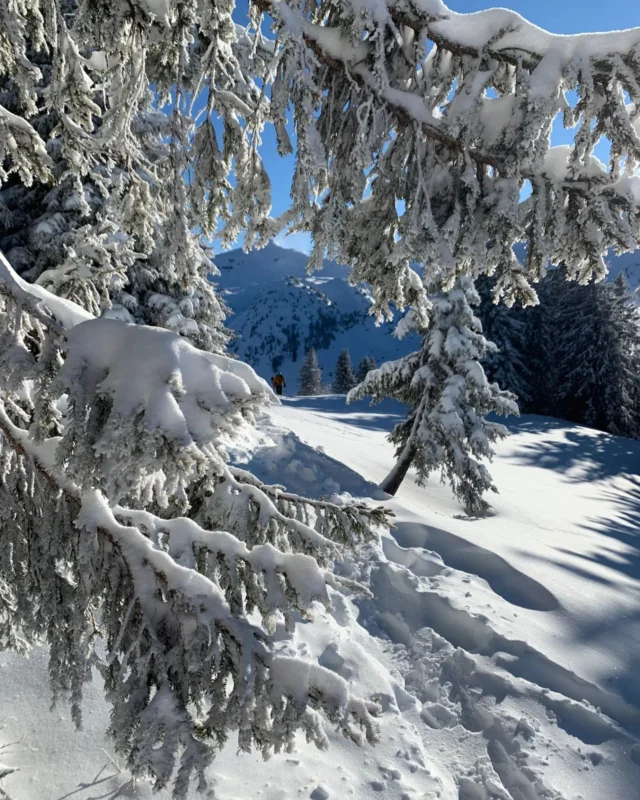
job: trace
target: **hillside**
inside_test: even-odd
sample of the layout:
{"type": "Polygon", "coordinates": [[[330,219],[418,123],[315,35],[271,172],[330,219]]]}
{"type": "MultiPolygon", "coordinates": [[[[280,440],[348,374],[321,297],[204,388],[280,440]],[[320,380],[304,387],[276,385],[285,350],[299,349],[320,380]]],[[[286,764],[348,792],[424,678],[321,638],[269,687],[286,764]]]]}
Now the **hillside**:
{"type": "MultiPolygon", "coordinates": [[[[345,406],[343,397],[289,399],[262,421],[262,446],[235,457],[259,475],[312,495],[356,496],[387,503],[395,514],[395,528],[357,557],[346,557],[337,572],[368,585],[371,595],[333,591],[331,611],[317,607],[314,621],[299,625],[294,636],[278,630],[278,648],[316,662],[348,679],[354,693],[380,699],[380,744],[360,748],[331,731],[329,751],[320,753],[299,737],[296,752],[279,754],[264,764],[257,755],[239,755],[232,739],[211,767],[212,800],[432,800],[632,800],[640,781],[640,679],[640,564],[637,531],[640,520],[640,444],[546,418],[526,417],[511,425],[512,437],[499,445],[493,471],[501,493],[493,498],[494,515],[478,521],[464,516],[447,488],[435,480],[422,490],[410,475],[395,499],[389,501],[374,485],[390,467],[393,453],[384,438],[400,411],[393,404],[345,406]]],[[[108,709],[95,682],[87,687],[84,732],[74,732],[66,707],[49,713],[46,655],[38,650],[30,660],[0,653],[0,760],[11,773],[0,784],[12,800],[152,799],[151,787],[143,782],[134,783],[103,735],[108,709]]]]}
{"type": "Polygon", "coordinates": [[[305,352],[312,347],[316,349],[324,380],[328,384],[332,381],[335,364],[341,350],[348,346],[354,363],[365,356],[373,356],[378,363],[405,355],[412,347],[411,338],[401,342],[393,336],[394,322],[377,326],[368,311],[370,305],[366,288],[349,286],[347,269],[330,261],[325,262],[322,272],[307,274],[307,255],[293,250],[288,250],[271,243],[262,250],[246,253],[236,250],[216,256],[216,262],[221,274],[214,278],[232,311],[228,324],[238,338],[231,347],[238,356],[249,363],[264,377],[269,378],[278,369],[284,374],[289,392],[296,393],[298,373],[305,352]]]}
{"type": "MultiPolygon", "coordinates": [[[[247,361],[264,377],[268,378],[279,368],[285,376],[289,393],[296,394],[298,370],[305,351],[311,347],[316,348],[325,383],[330,384],[338,355],[343,348],[348,347],[354,363],[365,356],[373,356],[378,363],[397,358],[411,351],[417,342],[413,337],[401,342],[392,335],[396,322],[379,325],[368,315],[369,303],[366,288],[349,286],[347,268],[327,260],[322,271],[310,275],[306,273],[307,255],[272,243],[263,249],[249,252],[234,250],[218,255],[215,260],[221,274],[212,279],[219,285],[232,312],[227,324],[238,337],[232,347],[237,356],[247,361]]],[[[640,254],[634,253],[608,259],[611,279],[623,271],[632,286],[640,286],[640,254]]]]}

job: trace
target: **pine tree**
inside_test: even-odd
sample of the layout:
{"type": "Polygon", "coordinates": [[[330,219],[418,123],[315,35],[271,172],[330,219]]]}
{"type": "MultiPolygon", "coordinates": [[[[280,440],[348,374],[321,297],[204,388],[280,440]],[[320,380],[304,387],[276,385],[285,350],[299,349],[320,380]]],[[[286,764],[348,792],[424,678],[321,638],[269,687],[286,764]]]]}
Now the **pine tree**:
{"type": "Polygon", "coordinates": [[[607,430],[613,434],[640,439],[640,315],[631,295],[624,274],[619,274],[613,284],[606,285],[607,297],[611,310],[611,337],[614,355],[610,369],[615,370],[615,380],[608,394],[607,417],[607,430]]]}
{"type": "Polygon", "coordinates": [[[624,279],[620,278],[615,284],[591,283],[584,286],[572,283],[565,292],[560,310],[561,321],[556,330],[557,355],[559,380],[556,392],[557,415],[614,434],[634,437],[638,435],[638,413],[635,398],[638,377],[634,362],[637,344],[636,313],[630,302],[624,279]]]}
{"type": "Polygon", "coordinates": [[[496,349],[490,348],[483,360],[483,367],[489,383],[496,382],[501,388],[509,391],[516,395],[520,408],[527,407],[531,400],[531,377],[526,355],[527,314],[530,310],[515,307],[509,308],[501,303],[495,303],[493,299],[494,280],[485,276],[476,281],[476,286],[480,299],[480,303],[477,314],[481,322],[484,336],[494,344],[496,349]]]}
{"type": "Polygon", "coordinates": [[[557,399],[559,376],[558,331],[562,321],[561,308],[565,294],[571,291],[574,284],[567,281],[565,270],[561,267],[550,271],[537,287],[539,304],[525,310],[526,323],[524,349],[524,359],[531,373],[530,400],[523,406],[526,412],[550,416],[559,416],[557,399]]]}
{"type": "Polygon", "coordinates": [[[397,464],[379,487],[391,494],[395,494],[411,466],[416,468],[419,483],[424,484],[432,472],[439,470],[470,514],[483,514],[489,507],[481,494],[490,489],[497,492],[487,468],[480,460],[492,457],[491,443],[506,435],[506,428],[483,418],[489,413],[518,414],[515,396],[488,382],[480,362],[492,345],[483,337],[481,325],[470,306],[480,303],[472,281],[469,277],[458,280],[453,290],[434,299],[431,320],[423,339],[421,349],[395,362],[389,362],[373,372],[349,395],[349,402],[370,394],[375,402],[390,397],[410,407],[408,418],[394,428],[388,439],[396,446],[397,464]]]}
{"type": "Polygon", "coordinates": [[[335,370],[335,375],[332,387],[333,394],[347,394],[356,384],[356,378],[353,371],[349,351],[346,347],[340,353],[337,360],[335,370]]]}
{"type": "MultiPolygon", "coordinates": [[[[36,35],[26,40],[27,57],[43,76],[30,112],[30,123],[46,145],[46,155],[52,171],[38,180],[25,180],[19,172],[10,173],[0,191],[1,226],[0,231],[0,247],[19,274],[31,281],[41,279],[58,294],[74,299],[96,314],[110,295],[118,292],[126,282],[126,270],[135,258],[122,229],[122,220],[112,220],[108,204],[109,193],[113,187],[113,178],[104,165],[95,165],[88,174],[80,176],[70,171],[69,152],[59,116],[47,107],[46,95],[51,83],[53,71],[53,54],[37,47],[36,35]]],[[[20,114],[23,99],[19,87],[10,74],[0,74],[0,104],[13,114],[20,114]]],[[[71,26],[78,7],[72,0],[61,0],[60,11],[66,25],[71,26]]],[[[90,111],[97,110],[98,93],[85,93],[83,101],[90,111]]],[[[87,69],[94,79],[98,73],[87,69]]]]}
{"type": "Polygon", "coordinates": [[[376,369],[376,362],[374,358],[366,355],[358,364],[356,372],[356,383],[361,383],[366,377],[369,371],[376,369]]]}
{"type": "MultiPolygon", "coordinates": [[[[81,154],[49,97],[55,75],[53,51],[37,50],[38,30],[32,28],[25,42],[27,54],[43,76],[28,119],[45,146],[49,169],[39,180],[15,170],[0,191],[0,247],[19,274],[62,297],[75,301],[95,315],[106,311],[110,317],[171,328],[203,348],[221,353],[229,336],[223,325],[226,308],[216,296],[207,277],[217,271],[199,237],[192,233],[181,174],[176,191],[163,193],[157,190],[176,171],[166,141],[173,136],[171,118],[155,109],[152,91],[141,91],[133,103],[130,151],[115,161],[102,155],[92,157],[80,173],[73,168],[81,154]],[[126,168],[137,152],[141,163],[137,169],[126,168]]],[[[103,99],[102,84],[107,67],[103,52],[86,48],[82,55],[74,53],[81,78],[74,97],[91,119],[99,119],[103,99]]],[[[0,104],[13,114],[20,114],[23,99],[13,75],[0,75],[0,104]]],[[[60,11],[70,32],[83,14],[74,0],[60,0],[60,11]]]]}
{"type": "Polygon", "coordinates": [[[322,394],[322,372],[319,366],[315,349],[312,348],[307,351],[299,372],[299,390],[298,394],[301,396],[312,396],[322,394]]]}

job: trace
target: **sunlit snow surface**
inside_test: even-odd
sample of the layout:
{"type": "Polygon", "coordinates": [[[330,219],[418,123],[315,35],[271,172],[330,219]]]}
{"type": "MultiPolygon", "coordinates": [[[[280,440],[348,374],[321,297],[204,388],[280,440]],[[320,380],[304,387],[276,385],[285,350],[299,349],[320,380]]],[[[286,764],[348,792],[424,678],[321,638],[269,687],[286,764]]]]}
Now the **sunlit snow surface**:
{"type": "MultiPolygon", "coordinates": [[[[421,489],[409,476],[390,506],[396,515],[394,530],[357,558],[346,558],[339,571],[370,585],[373,598],[333,594],[333,612],[318,609],[314,622],[300,625],[293,640],[279,630],[279,649],[315,660],[349,680],[356,694],[381,696],[381,744],[360,748],[333,734],[329,752],[321,753],[300,741],[298,750],[263,763],[258,756],[238,756],[232,742],[218,757],[212,770],[210,800],[363,799],[417,800],[438,797],[448,800],[634,800],[640,785],[640,562],[640,444],[542,417],[526,417],[511,425],[513,435],[500,445],[492,470],[501,493],[492,498],[494,515],[482,520],[469,519],[437,478],[421,489]]],[[[132,783],[103,737],[108,711],[96,683],[87,688],[84,732],[75,733],[63,706],[50,714],[45,654],[37,650],[29,661],[0,653],[0,763],[16,770],[0,784],[13,800],[152,798],[150,786],[132,783]]],[[[284,399],[263,422],[259,449],[236,456],[260,477],[313,496],[353,496],[388,501],[375,485],[392,465],[393,452],[385,437],[401,410],[391,404],[346,406],[342,397],[284,399]]]]}

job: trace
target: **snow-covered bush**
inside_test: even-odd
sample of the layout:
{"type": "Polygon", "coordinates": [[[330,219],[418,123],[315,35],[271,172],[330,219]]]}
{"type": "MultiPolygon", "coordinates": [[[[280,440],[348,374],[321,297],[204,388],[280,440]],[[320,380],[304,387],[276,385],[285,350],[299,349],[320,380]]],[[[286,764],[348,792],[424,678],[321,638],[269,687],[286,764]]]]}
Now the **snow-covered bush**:
{"type": "Polygon", "coordinates": [[[207,766],[231,732],[237,732],[239,749],[257,748],[265,754],[292,746],[298,728],[321,748],[328,744],[320,712],[353,740],[375,739],[374,705],[350,696],[345,680],[326,669],[274,653],[270,637],[279,618],[292,630],[296,614],[309,615],[314,602],[328,603],[327,584],[340,585],[327,567],[343,547],[353,547],[373,536],[375,526],[386,522],[384,510],[307,501],[228,465],[227,445],[250,435],[254,416],[272,397],[268,387],[246,364],[199,350],[172,332],[93,317],[76,305],[22,281],[0,255],[0,648],[24,649],[43,640],[50,649],[50,677],[54,698],[69,697],[75,722],[81,722],[82,689],[94,666],[100,671],[113,709],[110,733],[134,774],[149,774],[160,788],[172,779],[175,797],[184,797],[194,774],[203,786],[207,766]],[[262,623],[248,621],[254,611],[262,623]]]}

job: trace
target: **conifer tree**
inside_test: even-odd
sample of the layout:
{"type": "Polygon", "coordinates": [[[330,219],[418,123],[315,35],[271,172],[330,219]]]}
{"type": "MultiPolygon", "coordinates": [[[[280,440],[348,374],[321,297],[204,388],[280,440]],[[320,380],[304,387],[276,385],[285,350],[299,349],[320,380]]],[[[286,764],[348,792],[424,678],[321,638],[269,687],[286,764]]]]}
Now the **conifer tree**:
{"type": "Polygon", "coordinates": [[[95,665],[101,674],[112,710],[109,732],[133,775],[151,777],[158,789],[172,783],[175,798],[186,798],[192,777],[206,787],[206,770],[219,747],[236,731],[240,750],[260,749],[264,755],[292,746],[297,729],[322,748],[328,744],[320,712],[354,741],[375,740],[374,703],[351,697],[345,680],[328,669],[274,652],[272,635],[279,619],[292,632],[298,615],[310,614],[314,602],[329,603],[328,584],[339,586],[340,580],[326,569],[343,547],[356,547],[387,521],[384,510],[308,501],[230,465],[227,449],[230,438],[244,436],[269,399],[270,391],[247,364],[199,350],[171,331],[93,317],[79,306],[22,281],[0,253],[0,610],[0,647],[22,650],[45,640],[50,650],[49,678],[54,699],[69,698],[73,721],[82,723],[82,689],[95,665]]]}
{"type": "Polygon", "coordinates": [[[501,414],[518,414],[515,396],[488,382],[480,362],[492,345],[483,337],[481,325],[470,306],[480,303],[472,281],[469,277],[459,279],[451,291],[434,299],[430,323],[424,334],[421,349],[397,361],[387,363],[369,374],[365,380],[349,394],[349,402],[370,394],[375,402],[390,397],[410,407],[407,419],[394,428],[389,438],[396,447],[397,463],[379,487],[392,495],[396,493],[410,467],[415,466],[419,483],[424,484],[432,472],[440,472],[470,514],[483,514],[489,507],[481,494],[490,489],[497,492],[487,468],[480,459],[489,459],[492,453],[491,443],[506,435],[506,428],[483,418],[490,412],[501,414]]]}
{"type": "Polygon", "coordinates": [[[524,407],[527,412],[550,416],[558,416],[558,389],[559,375],[558,332],[561,321],[561,307],[565,293],[570,292],[575,284],[568,282],[564,269],[560,267],[550,271],[537,287],[539,303],[525,310],[526,325],[524,347],[524,359],[531,375],[530,400],[524,407]]]}
{"type": "Polygon", "coordinates": [[[483,275],[475,282],[480,299],[477,315],[481,322],[484,336],[495,345],[495,349],[490,347],[482,363],[489,383],[496,382],[500,387],[515,394],[521,409],[527,407],[531,400],[531,378],[526,351],[527,315],[530,310],[515,306],[510,309],[502,303],[495,303],[493,299],[494,280],[483,275]]]}
{"type": "Polygon", "coordinates": [[[332,387],[333,394],[347,394],[356,384],[356,378],[352,366],[349,351],[346,347],[340,353],[337,360],[335,370],[335,375],[332,387]]]}
{"type": "MultiPolygon", "coordinates": [[[[217,271],[199,237],[193,234],[182,176],[167,142],[177,135],[171,117],[154,108],[154,96],[148,87],[139,87],[129,113],[132,125],[128,151],[111,157],[106,153],[92,153],[81,170],[75,168],[82,155],[75,130],[66,124],[70,109],[60,110],[50,101],[57,75],[53,48],[44,49],[37,28],[26,28],[25,52],[42,76],[30,110],[29,122],[42,141],[43,157],[49,168],[40,175],[30,175],[17,170],[9,173],[0,191],[0,248],[21,276],[79,304],[94,314],[105,312],[112,317],[170,328],[208,350],[222,352],[229,336],[223,325],[226,309],[213,290],[207,277],[217,271]],[[159,192],[160,185],[176,183],[177,188],[167,192],[159,192]],[[137,168],[130,168],[137,156],[137,168]]],[[[98,42],[82,41],[82,53],[73,53],[77,68],[70,82],[78,84],[68,102],[76,101],[88,127],[95,120],[97,135],[103,130],[104,82],[111,74],[104,52],[90,47],[98,42]]],[[[0,104],[11,114],[20,114],[24,99],[14,75],[0,73],[0,104]]],[[[82,32],[83,5],[72,0],[60,0],[61,20],[68,36],[77,28],[82,32]]]]}
{"type": "Polygon", "coordinates": [[[613,283],[606,286],[608,299],[611,309],[611,336],[614,349],[614,358],[610,368],[615,371],[616,380],[611,388],[607,401],[608,432],[640,440],[640,315],[631,295],[627,282],[623,274],[619,274],[613,283]]]}
{"type": "Polygon", "coordinates": [[[299,374],[299,390],[298,394],[301,396],[312,396],[322,394],[322,372],[319,366],[315,349],[312,348],[306,352],[299,374]]]}
{"type": "Polygon", "coordinates": [[[624,281],[621,277],[615,284],[591,283],[584,286],[572,283],[564,291],[560,308],[560,323],[555,330],[559,378],[556,393],[557,415],[614,434],[634,437],[638,435],[637,421],[638,411],[635,401],[637,378],[634,361],[637,343],[637,324],[624,281]]]}
{"type": "Polygon", "coordinates": [[[369,356],[364,356],[358,364],[356,372],[356,382],[361,383],[366,377],[369,371],[376,369],[376,362],[374,358],[369,356]]]}

